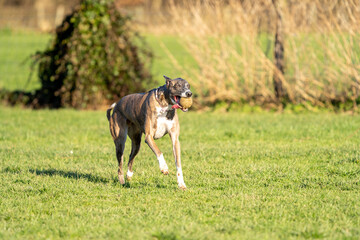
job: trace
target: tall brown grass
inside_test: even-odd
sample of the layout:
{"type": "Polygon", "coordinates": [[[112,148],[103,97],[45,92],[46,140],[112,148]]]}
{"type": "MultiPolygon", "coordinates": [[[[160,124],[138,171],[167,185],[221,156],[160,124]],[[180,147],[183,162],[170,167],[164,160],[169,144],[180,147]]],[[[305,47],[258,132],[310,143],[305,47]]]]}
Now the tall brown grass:
{"type": "Polygon", "coordinates": [[[287,94],[287,101],[296,104],[302,104],[307,107],[319,106],[333,108],[346,104],[356,110],[360,100],[360,0],[306,0],[302,1],[282,0],[277,1],[284,29],[285,49],[285,74],[281,73],[274,65],[273,52],[276,18],[275,10],[271,0],[261,0],[257,1],[245,0],[240,1],[234,0],[222,1],[218,0],[196,1],[185,0],[180,2],[169,0],[162,11],[156,11],[156,16],[150,11],[151,17],[146,30],[156,33],[165,34],[172,33],[179,37],[182,43],[195,60],[197,66],[189,70],[184,68],[173,55],[171,50],[162,45],[172,61],[174,67],[180,70],[191,79],[196,90],[199,105],[212,105],[218,102],[245,102],[267,106],[277,104],[273,83],[274,74],[280,79],[287,94]]]}

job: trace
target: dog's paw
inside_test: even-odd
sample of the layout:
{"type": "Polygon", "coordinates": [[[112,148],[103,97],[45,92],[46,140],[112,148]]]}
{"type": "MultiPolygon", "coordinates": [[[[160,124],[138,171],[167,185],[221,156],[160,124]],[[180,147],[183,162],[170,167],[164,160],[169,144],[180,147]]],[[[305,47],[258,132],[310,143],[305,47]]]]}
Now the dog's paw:
{"type": "Polygon", "coordinates": [[[188,189],[187,188],[185,184],[186,183],[181,183],[183,184],[178,184],[179,189],[184,190],[188,189]]]}
{"type": "Polygon", "coordinates": [[[165,175],[168,175],[169,173],[168,167],[166,163],[162,153],[161,154],[158,158],[160,171],[165,175]]]}
{"type": "Polygon", "coordinates": [[[125,184],[125,182],[124,175],[118,175],[119,182],[123,185],[125,184]]]}
{"type": "Polygon", "coordinates": [[[131,181],[133,174],[134,173],[128,170],[126,176],[127,181],[131,181]]]}
{"type": "Polygon", "coordinates": [[[169,172],[168,168],[163,168],[165,169],[161,169],[161,171],[164,175],[168,175],[169,173],[169,172]]]}

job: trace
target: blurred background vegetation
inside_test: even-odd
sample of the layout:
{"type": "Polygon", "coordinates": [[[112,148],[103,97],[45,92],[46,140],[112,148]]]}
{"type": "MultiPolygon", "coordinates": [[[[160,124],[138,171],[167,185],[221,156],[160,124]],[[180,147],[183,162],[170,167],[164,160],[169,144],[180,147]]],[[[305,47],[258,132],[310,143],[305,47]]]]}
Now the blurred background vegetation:
{"type": "MultiPolygon", "coordinates": [[[[360,2],[355,0],[306,0],[302,1],[286,0],[225,0],[221,1],[213,0],[180,1],[166,0],[116,0],[113,7],[124,16],[131,16],[131,29],[143,35],[148,45],[142,45],[142,41],[134,40],[134,44],[153,52],[153,65],[147,65],[154,81],[144,81],[143,88],[147,89],[162,84],[161,75],[166,74],[172,77],[184,77],[190,81],[195,92],[196,108],[221,107],[228,110],[239,109],[246,105],[263,107],[269,109],[279,109],[290,106],[313,110],[321,108],[328,109],[357,111],[360,103],[360,26],[360,2]],[[278,49],[283,50],[280,55],[275,53],[278,49]],[[277,92],[280,84],[282,93],[277,92]]],[[[36,73],[27,81],[31,61],[21,64],[29,55],[39,51],[43,51],[55,37],[54,30],[62,23],[64,18],[80,5],[80,1],[12,0],[0,0],[0,73],[0,89],[33,91],[41,85],[36,73]]],[[[91,104],[100,107],[106,102],[115,101],[125,93],[100,101],[91,104]]]]}

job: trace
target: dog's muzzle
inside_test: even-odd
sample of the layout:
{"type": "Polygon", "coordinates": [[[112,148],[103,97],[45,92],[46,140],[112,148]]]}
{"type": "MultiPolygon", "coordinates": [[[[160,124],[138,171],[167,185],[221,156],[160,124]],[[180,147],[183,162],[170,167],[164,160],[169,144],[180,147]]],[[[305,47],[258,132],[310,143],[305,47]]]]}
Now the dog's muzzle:
{"type": "Polygon", "coordinates": [[[188,89],[185,93],[186,98],[187,97],[191,97],[192,96],[192,92],[189,90],[188,89]]]}

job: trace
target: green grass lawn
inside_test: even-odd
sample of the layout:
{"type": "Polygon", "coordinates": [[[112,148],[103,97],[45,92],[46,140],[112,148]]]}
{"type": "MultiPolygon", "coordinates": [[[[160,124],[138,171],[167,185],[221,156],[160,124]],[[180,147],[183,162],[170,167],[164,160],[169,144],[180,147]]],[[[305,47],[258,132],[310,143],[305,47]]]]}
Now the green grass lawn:
{"type": "MultiPolygon", "coordinates": [[[[170,167],[170,175],[164,177],[159,170],[156,158],[144,142],[134,164],[134,177],[129,185],[122,187],[117,180],[117,162],[104,111],[47,110],[33,111],[25,109],[0,107],[0,178],[0,239],[108,238],[117,239],[231,239],[348,238],[358,239],[360,235],[360,134],[359,130],[360,116],[325,114],[285,114],[193,113],[180,114],[183,171],[188,190],[184,192],[177,189],[174,163],[169,136],[157,141],[170,167]]],[[[129,141],[126,148],[126,162],[130,149],[129,141]]]]}

